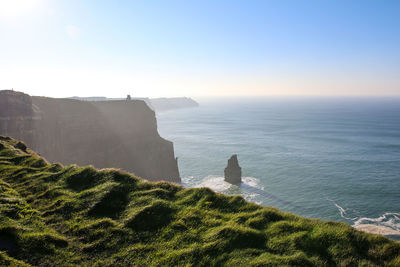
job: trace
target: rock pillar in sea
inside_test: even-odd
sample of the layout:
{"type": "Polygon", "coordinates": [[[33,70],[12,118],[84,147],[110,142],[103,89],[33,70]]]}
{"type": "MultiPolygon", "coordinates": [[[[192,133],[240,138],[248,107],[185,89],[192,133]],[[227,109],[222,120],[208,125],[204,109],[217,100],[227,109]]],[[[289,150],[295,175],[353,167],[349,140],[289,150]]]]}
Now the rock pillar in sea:
{"type": "Polygon", "coordinates": [[[238,163],[237,155],[235,154],[236,155],[232,155],[230,159],[228,160],[228,164],[224,171],[224,173],[225,181],[230,183],[233,184],[240,184],[241,182],[241,168],[238,163]]]}

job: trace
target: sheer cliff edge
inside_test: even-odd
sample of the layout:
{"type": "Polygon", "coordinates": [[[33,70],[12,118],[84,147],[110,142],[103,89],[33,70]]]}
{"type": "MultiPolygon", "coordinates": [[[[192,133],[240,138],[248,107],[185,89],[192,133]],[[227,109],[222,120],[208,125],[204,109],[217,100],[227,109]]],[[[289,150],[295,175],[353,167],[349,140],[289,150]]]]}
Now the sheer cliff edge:
{"type": "Polygon", "coordinates": [[[92,165],[98,168],[119,168],[133,173],[138,176],[152,181],[161,180],[176,182],[180,182],[177,160],[174,155],[173,143],[159,136],[155,114],[143,100],[100,101],[92,102],[69,99],[60,99],[32,96],[19,92],[6,90],[0,92],[0,134],[9,136],[22,140],[30,147],[50,161],[65,164],[92,165]]]}

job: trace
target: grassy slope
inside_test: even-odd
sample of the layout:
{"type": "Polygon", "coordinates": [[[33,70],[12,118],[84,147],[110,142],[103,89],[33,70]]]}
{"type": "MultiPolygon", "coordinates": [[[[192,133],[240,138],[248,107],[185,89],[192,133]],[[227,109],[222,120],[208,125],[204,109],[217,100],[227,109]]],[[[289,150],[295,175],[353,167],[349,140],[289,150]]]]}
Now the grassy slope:
{"type": "Polygon", "coordinates": [[[400,266],[400,244],[380,236],[376,236],[357,231],[345,224],[304,218],[247,202],[241,197],[218,194],[206,188],[188,189],[165,182],[150,183],[126,173],[111,169],[96,170],[91,167],[65,166],[50,164],[15,140],[0,136],[0,251],[0,265],[83,265],[87,266],[126,265],[230,265],[286,265],[309,266],[359,265],[363,266],[386,265],[400,266]]]}

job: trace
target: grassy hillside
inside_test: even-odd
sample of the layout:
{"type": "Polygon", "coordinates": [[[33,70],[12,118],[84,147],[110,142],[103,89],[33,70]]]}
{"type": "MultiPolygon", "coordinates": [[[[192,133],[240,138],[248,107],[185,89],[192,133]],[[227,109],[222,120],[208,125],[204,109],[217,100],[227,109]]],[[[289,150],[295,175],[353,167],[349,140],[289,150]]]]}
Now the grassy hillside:
{"type": "Polygon", "coordinates": [[[304,218],[247,202],[241,197],[218,194],[207,188],[189,189],[165,182],[150,183],[129,174],[112,169],[98,170],[88,167],[68,166],[64,167],[58,164],[50,164],[26,148],[24,144],[9,138],[0,136],[0,265],[22,266],[29,265],[56,266],[81,265],[85,266],[138,265],[204,266],[217,265],[242,266],[288,265],[293,266],[366,266],[385,265],[400,266],[400,244],[381,236],[376,236],[357,231],[345,224],[304,218]]]}

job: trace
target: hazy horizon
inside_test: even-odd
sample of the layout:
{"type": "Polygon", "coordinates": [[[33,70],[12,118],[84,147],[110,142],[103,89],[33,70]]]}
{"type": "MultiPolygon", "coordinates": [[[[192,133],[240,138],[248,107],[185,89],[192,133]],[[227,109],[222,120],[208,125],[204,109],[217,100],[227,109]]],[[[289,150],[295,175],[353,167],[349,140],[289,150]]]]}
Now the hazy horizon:
{"type": "MultiPolygon", "coordinates": [[[[333,99],[400,99],[400,95],[357,95],[319,95],[315,94],[291,95],[278,94],[274,95],[159,95],[153,96],[141,95],[143,96],[135,95],[131,95],[132,99],[139,98],[181,98],[185,97],[194,99],[195,100],[216,100],[220,99],[249,100],[254,99],[258,100],[269,99],[333,99]]],[[[81,98],[89,98],[104,97],[110,99],[125,99],[129,93],[122,95],[88,95],[84,94],[72,95],[59,96],[50,94],[45,95],[43,94],[32,94],[27,90],[15,88],[0,88],[0,90],[12,90],[17,92],[21,92],[33,96],[41,97],[60,98],[60,99],[67,98],[72,98],[76,97],[81,98]]]]}
{"type": "Polygon", "coordinates": [[[0,44],[0,89],[13,89],[33,95],[41,95],[55,97],[92,96],[122,97],[130,94],[134,97],[155,97],[280,96],[400,96],[400,12],[400,1],[339,1],[331,2],[309,1],[203,1],[199,2],[161,1],[98,1],[0,0],[0,34],[3,40],[0,44]]]}

